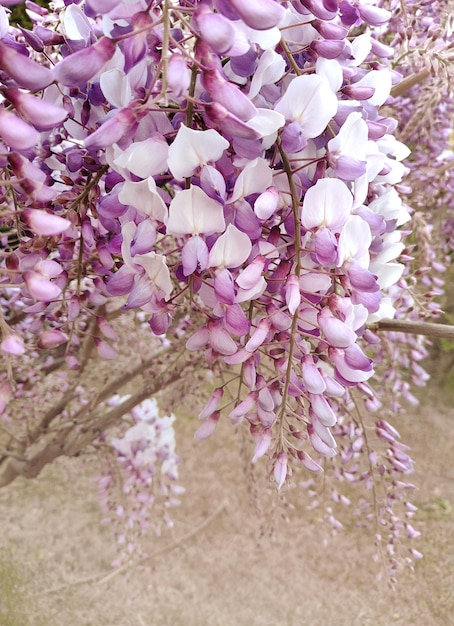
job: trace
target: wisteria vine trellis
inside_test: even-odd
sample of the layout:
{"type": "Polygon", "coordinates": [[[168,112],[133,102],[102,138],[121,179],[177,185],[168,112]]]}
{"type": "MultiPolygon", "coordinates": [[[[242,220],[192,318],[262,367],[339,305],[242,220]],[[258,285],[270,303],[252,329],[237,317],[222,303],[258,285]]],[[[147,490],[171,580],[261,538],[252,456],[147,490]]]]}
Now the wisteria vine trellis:
{"type": "MultiPolygon", "coordinates": [[[[19,378],[20,362],[38,363],[41,351],[63,346],[67,375],[82,373],[94,345],[102,358],[115,360],[117,335],[108,315],[140,309],[155,336],[167,335],[168,353],[153,362],[163,384],[169,384],[189,366],[231,373],[216,387],[202,411],[196,438],[211,436],[221,415],[248,426],[255,444],[252,461],[266,457],[279,489],[299,466],[318,474],[331,462],[338,480],[373,485],[377,476],[388,480],[388,489],[373,511],[388,532],[388,551],[395,569],[394,551],[402,533],[417,535],[409,522],[394,516],[393,502],[405,502],[412,462],[395,428],[378,413],[369,426],[362,415],[381,408],[380,394],[373,387],[374,361],[383,357],[377,323],[415,307],[403,273],[411,258],[401,238],[412,214],[399,195],[410,150],[395,137],[397,121],[389,114],[402,74],[391,68],[396,46],[388,27],[399,13],[399,3],[325,0],[193,0],[89,0],[74,2],[54,1],[48,10],[26,1],[33,30],[8,25],[8,10],[0,6],[0,72],[2,100],[0,107],[2,234],[0,285],[2,289],[2,350],[7,367],[0,388],[7,442],[0,452],[1,484],[6,484],[19,475],[34,475],[57,455],[78,453],[100,433],[66,407],[77,385],[68,383],[69,394],[24,434],[11,426],[12,416],[38,372],[19,378]],[[381,453],[372,448],[367,436],[372,427],[384,447],[381,453]],[[50,443],[48,428],[58,418],[63,421],[50,443]],[[172,360],[184,345],[188,356],[172,360]],[[27,444],[40,448],[27,456],[27,444]]],[[[109,426],[150,395],[148,388],[112,409],[102,427],[109,426]]],[[[412,346],[413,379],[423,381],[426,374],[417,362],[426,354],[423,344],[412,346]]],[[[394,388],[413,400],[406,382],[394,388]]]]}

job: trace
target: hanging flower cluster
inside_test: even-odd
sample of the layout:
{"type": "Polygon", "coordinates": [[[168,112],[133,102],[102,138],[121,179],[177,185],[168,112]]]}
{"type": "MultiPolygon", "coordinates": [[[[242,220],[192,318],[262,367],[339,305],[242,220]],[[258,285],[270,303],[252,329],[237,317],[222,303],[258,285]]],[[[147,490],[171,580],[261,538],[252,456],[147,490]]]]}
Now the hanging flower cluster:
{"type": "MultiPolygon", "coordinates": [[[[125,430],[121,437],[112,438],[109,443],[114,452],[116,469],[98,478],[100,500],[108,516],[107,521],[114,524],[118,531],[117,541],[120,547],[119,554],[128,559],[137,551],[141,552],[141,537],[151,524],[150,516],[152,511],[156,514],[156,506],[161,504],[163,521],[168,525],[173,525],[167,511],[168,507],[179,503],[178,496],[185,491],[178,483],[178,467],[179,459],[175,452],[175,433],[173,428],[174,416],[161,416],[155,399],[149,399],[132,409],[129,418],[133,418],[134,424],[125,430]],[[124,504],[118,504],[119,499],[124,504]]],[[[115,396],[109,400],[108,405],[117,405],[126,398],[115,396]]],[[[159,524],[155,530],[159,531],[159,524]]]]}
{"type": "MultiPolygon", "coordinates": [[[[186,350],[203,353],[209,370],[231,369],[230,382],[217,386],[200,415],[203,421],[195,436],[201,439],[211,436],[222,413],[235,424],[247,423],[255,443],[254,462],[266,454],[279,489],[298,464],[315,473],[337,454],[340,443],[352,466],[343,466],[355,480],[371,480],[374,473],[409,473],[412,464],[393,434],[377,426],[377,435],[389,445],[386,466],[369,454],[367,471],[355,478],[354,459],[367,456],[361,425],[352,431],[343,418],[351,412],[355,393],[365,399],[367,411],[380,406],[369,383],[375,372],[369,348],[381,340],[366,326],[384,317],[392,318],[397,310],[391,294],[405,267],[398,259],[404,247],[399,229],[411,218],[396,189],[407,170],[402,162],[410,151],[395,138],[396,121],[381,112],[400,76],[387,67],[392,50],[376,37],[392,16],[378,2],[337,0],[179,0],[87,0],[80,2],[54,1],[51,12],[27,1],[33,30],[8,26],[8,11],[0,6],[0,136],[3,247],[0,280],[6,301],[4,353],[19,358],[25,344],[8,323],[18,313],[33,320],[32,333],[36,342],[50,346],[65,344],[68,367],[79,368],[80,318],[121,299],[124,309],[139,309],[147,314],[151,331],[158,336],[170,332],[175,322],[184,328],[186,350]]],[[[100,356],[114,359],[114,332],[104,318],[101,326],[95,340],[100,356]]]]}
{"type": "MultiPolygon", "coordinates": [[[[398,183],[397,188],[412,206],[412,218],[405,228],[411,233],[402,258],[407,262],[403,277],[390,289],[390,296],[397,310],[396,317],[418,320],[442,314],[439,302],[444,290],[443,273],[451,261],[452,239],[452,194],[453,186],[452,105],[453,55],[452,2],[445,0],[423,3],[413,0],[402,5],[394,0],[389,0],[384,4],[393,14],[381,35],[389,45],[389,63],[404,77],[392,90],[393,99],[388,103],[388,110],[400,121],[395,135],[411,148],[411,154],[406,161],[408,172],[403,183],[398,183]]],[[[413,404],[417,401],[412,394],[410,384],[423,387],[430,375],[421,367],[421,361],[428,356],[429,339],[425,337],[391,332],[388,337],[383,336],[374,359],[387,362],[384,389],[393,396],[393,410],[398,410],[400,394],[413,404]]]]}

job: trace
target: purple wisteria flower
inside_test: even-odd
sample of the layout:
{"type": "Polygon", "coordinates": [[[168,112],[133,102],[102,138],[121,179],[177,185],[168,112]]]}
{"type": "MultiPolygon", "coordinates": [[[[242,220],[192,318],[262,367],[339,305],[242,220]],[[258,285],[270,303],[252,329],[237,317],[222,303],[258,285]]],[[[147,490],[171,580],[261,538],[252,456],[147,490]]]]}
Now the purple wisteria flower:
{"type": "MultiPolygon", "coordinates": [[[[156,336],[165,334],[176,355],[185,350],[199,355],[216,387],[203,411],[196,439],[212,436],[220,419],[227,415],[234,426],[247,425],[253,439],[252,462],[269,462],[269,474],[281,490],[298,470],[317,473],[331,466],[337,479],[370,485],[381,466],[364,443],[368,430],[357,416],[361,405],[372,412],[380,406],[373,385],[380,339],[369,327],[381,319],[399,314],[398,288],[404,272],[402,230],[411,216],[399,195],[410,150],[395,137],[396,121],[387,116],[397,75],[386,65],[394,50],[379,39],[392,15],[380,2],[315,0],[195,0],[190,2],[54,1],[51,9],[31,10],[32,30],[22,31],[8,24],[8,10],[0,7],[0,70],[3,87],[0,108],[1,195],[3,200],[1,278],[6,296],[6,327],[14,317],[14,304],[23,316],[39,316],[25,342],[17,330],[8,328],[1,345],[6,358],[21,357],[29,349],[65,346],[66,361],[75,372],[83,337],[89,334],[101,358],[116,359],[116,334],[104,317],[111,311],[139,310],[156,336]],[[368,456],[367,469],[359,471],[352,462],[368,456]],[[84,317],[96,320],[97,335],[84,317]]],[[[143,476],[155,461],[150,446],[158,424],[138,417],[137,424],[113,444],[119,455],[143,476]]],[[[410,470],[410,458],[395,443],[396,435],[381,425],[376,435],[390,446],[387,459],[390,478],[410,470]]],[[[416,381],[425,378],[419,367],[412,367],[416,381]]]]}

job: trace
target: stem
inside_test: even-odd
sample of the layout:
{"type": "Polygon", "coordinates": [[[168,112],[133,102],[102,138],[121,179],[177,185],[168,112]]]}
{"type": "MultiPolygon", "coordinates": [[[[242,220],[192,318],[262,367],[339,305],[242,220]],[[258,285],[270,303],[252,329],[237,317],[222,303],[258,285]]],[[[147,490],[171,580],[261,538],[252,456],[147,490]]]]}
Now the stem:
{"type": "MultiPolygon", "coordinates": [[[[280,137],[277,138],[277,144],[289,184],[292,201],[292,209],[295,235],[294,239],[295,253],[295,264],[294,273],[299,279],[301,271],[301,225],[299,215],[300,206],[297,192],[290,163],[286,154],[282,147],[280,137]]],[[[279,436],[280,446],[282,449],[284,434],[283,435],[284,419],[289,389],[295,343],[294,338],[297,331],[298,317],[298,310],[296,310],[293,316],[290,338],[290,342],[284,388],[280,413],[280,432],[279,436]]]]}
{"type": "Polygon", "coordinates": [[[198,71],[197,65],[193,65],[191,71],[191,76],[188,94],[191,97],[187,99],[186,120],[186,125],[188,128],[192,128],[192,120],[194,107],[194,103],[193,99],[195,91],[196,82],[198,71]]]}
{"type": "Polygon", "coordinates": [[[293,57],[293,55],[288,46],[286,40],[283,39],[285,38],[281,38],[280,44],[286,55],[290,64],[295,72],[296,75],[298,76],[302,74],[301,68],[298,66],[293,57]]]}
{"type": "Polygon", "coordinates": [[[163,7],[163,29],[162,52],[161,59],[162,57],[162,93],[166,107],[168,103],[167,98],[167,81],[168,67],[169,41],[170,37],[169,0],[164,0],[163,7]]]}

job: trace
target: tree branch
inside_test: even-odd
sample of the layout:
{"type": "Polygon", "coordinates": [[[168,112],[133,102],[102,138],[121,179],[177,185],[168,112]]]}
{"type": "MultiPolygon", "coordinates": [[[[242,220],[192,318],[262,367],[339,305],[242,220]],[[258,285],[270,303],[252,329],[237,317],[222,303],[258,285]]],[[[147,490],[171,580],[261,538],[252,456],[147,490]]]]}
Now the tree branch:
{"type": "Polygon", "coordinates": [[[430,75],[430,71],[426,68],[415,74],[412,74],[406,77],[391,89],[391,96],[396,97],[400,96],[417,84],[424,81],[430,75]]]}
{"type": "MultiPolygon", "coordinates": [[[[188,361],[178,360],[170,372],[166,370],[154,378],[151,382],[120,404],[109,411],[98,414],[94,414],[89,422],[82,425],[78,422],[69,422],[49,437],[49,433],[43,433],[42,439],[37,436],[36,443],[29,448],[22,458],[8,458],[0,476],[0,488],[5,486],[14,481],[19,475],[29,478],[34,478],[39,475],[44,466],[52,462],[60,456],[74,456],[78,454],[108,428],[120,420],[122,416],[130,411],[144,400],[154,395],[161,390],[171,385],[179,380],[187,368],[196,366],[192,360],[188,361]]],[[[143,369],[136,368],[133,372],[136,376],[143,369]]]]}
{"type": "Polygon", "coordinates": [[[392,319],[384,319],[370,324],[369,323],[368,328],[375,331],[391,331],[422,335],[438,338],[443,338],[451,340],[454,340],[454,326],[446,324],[441,324],[406,320],[392,319]]]}

